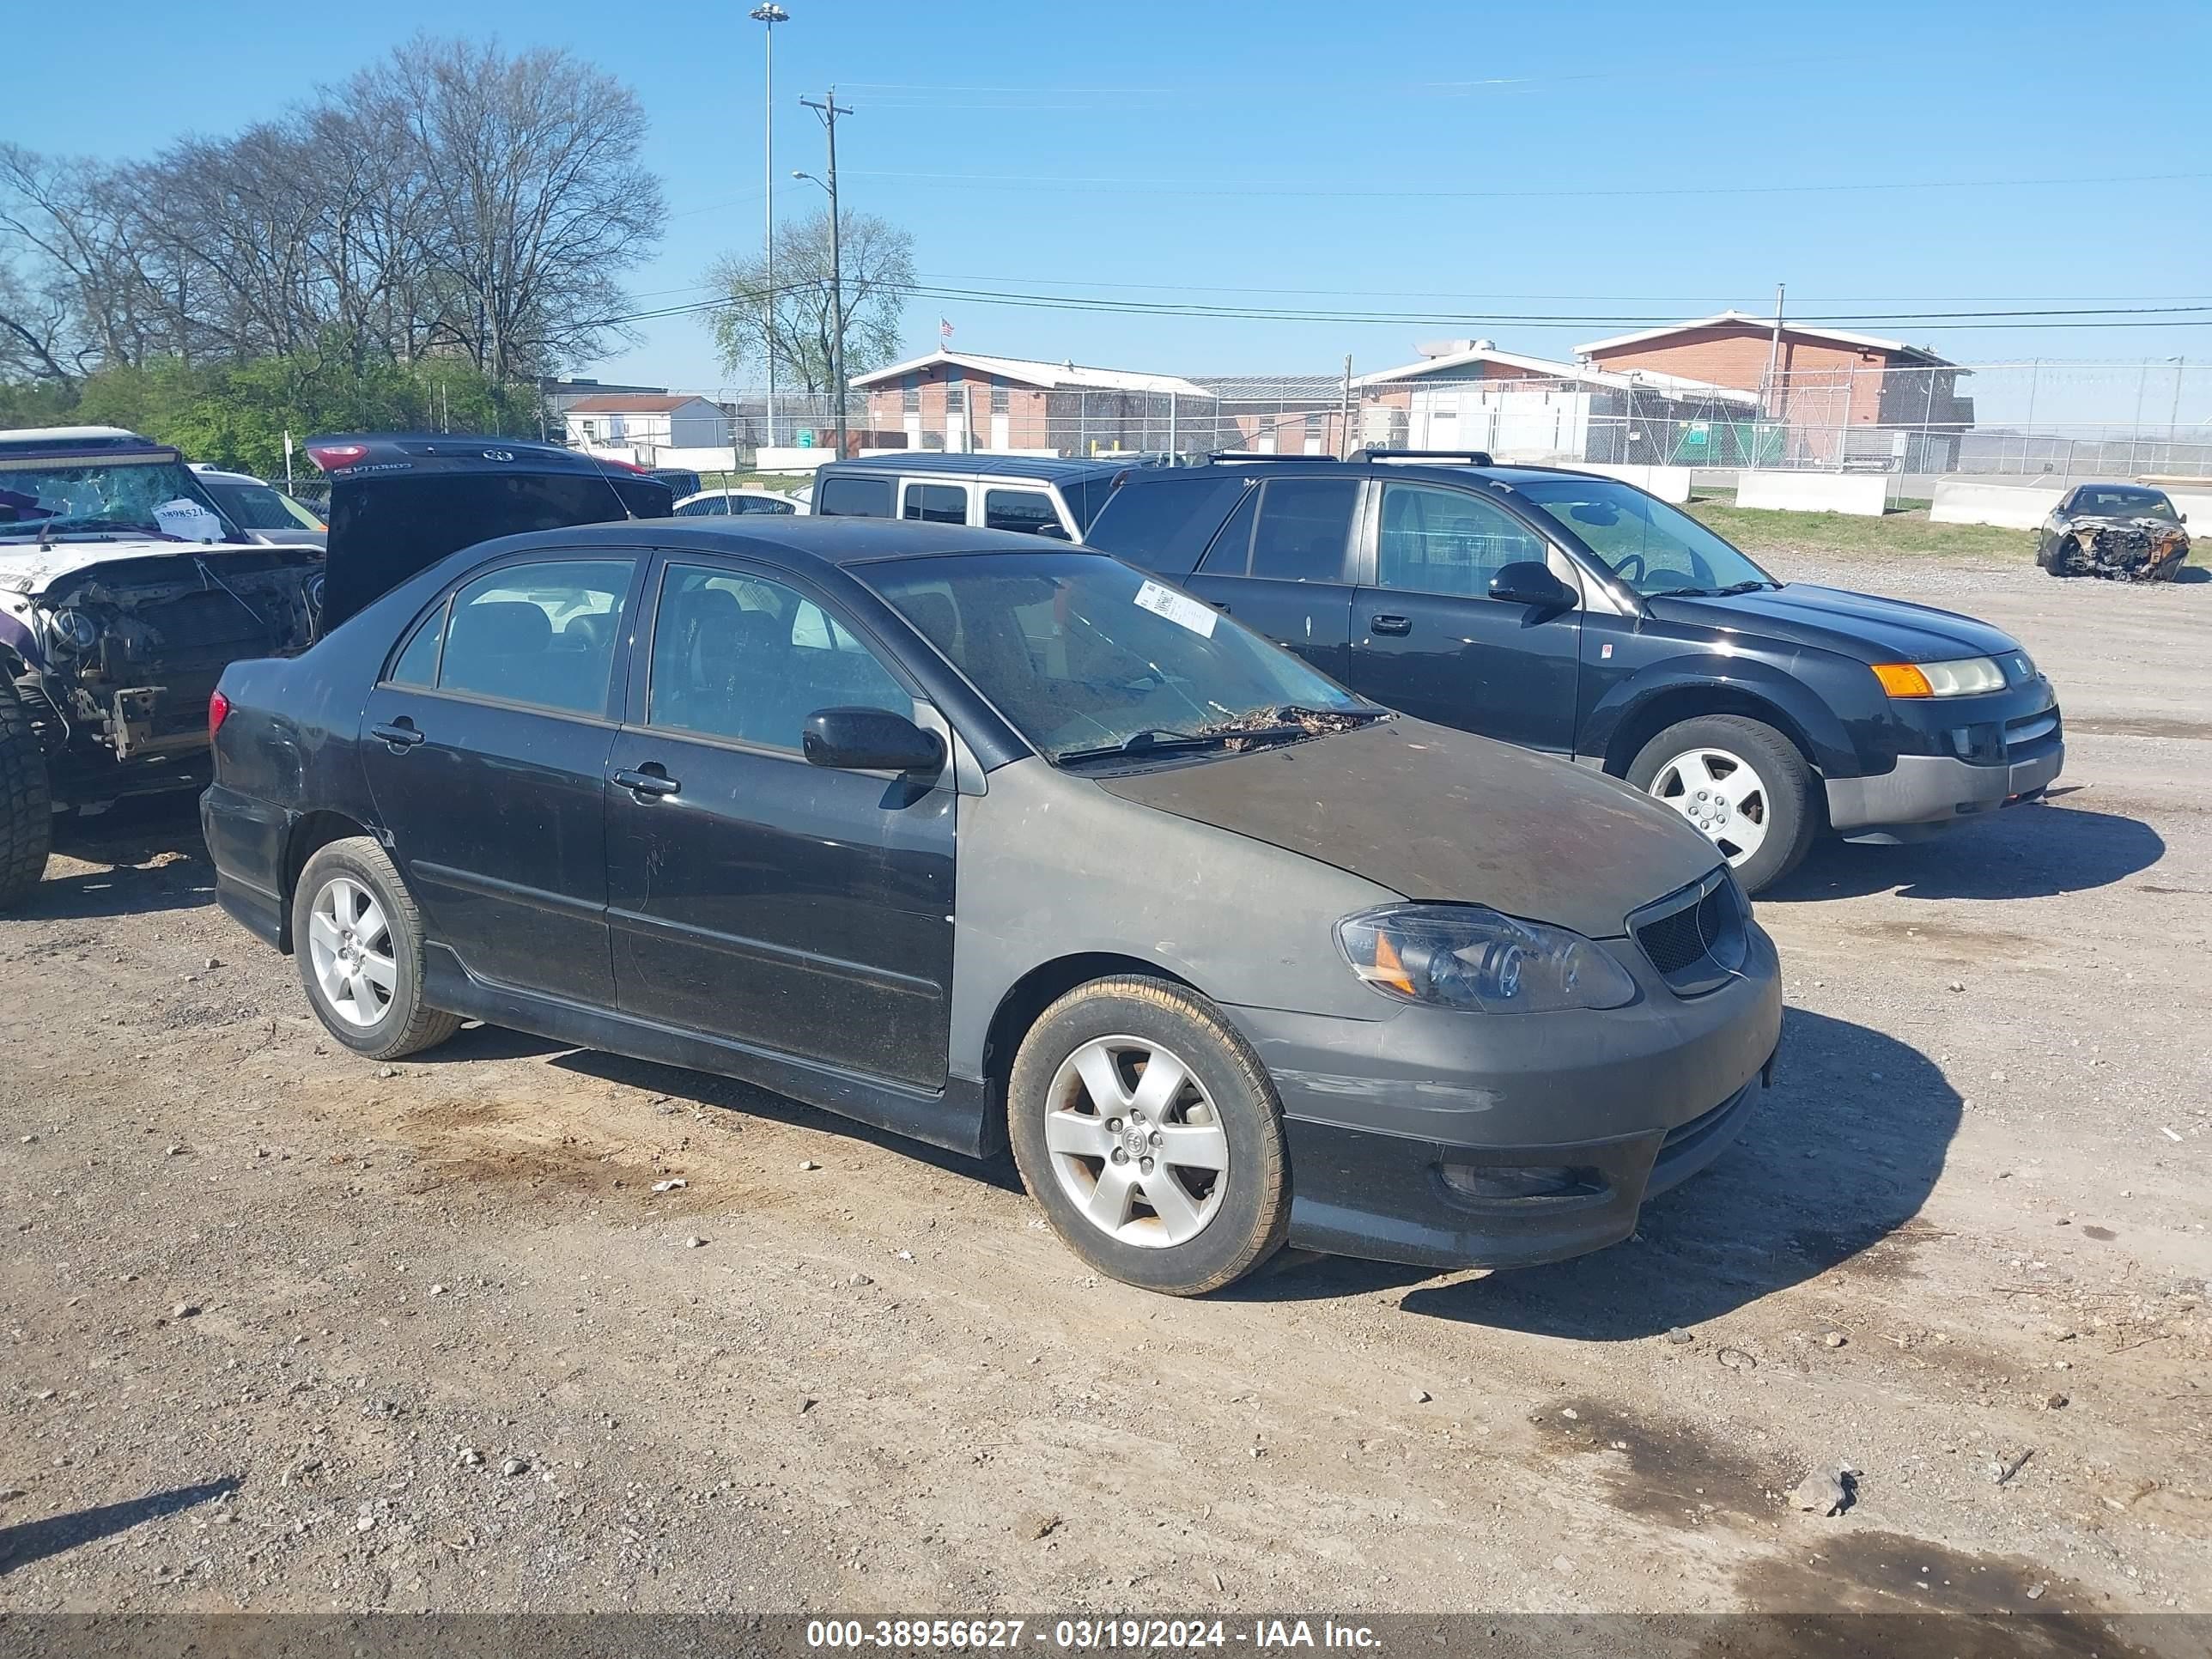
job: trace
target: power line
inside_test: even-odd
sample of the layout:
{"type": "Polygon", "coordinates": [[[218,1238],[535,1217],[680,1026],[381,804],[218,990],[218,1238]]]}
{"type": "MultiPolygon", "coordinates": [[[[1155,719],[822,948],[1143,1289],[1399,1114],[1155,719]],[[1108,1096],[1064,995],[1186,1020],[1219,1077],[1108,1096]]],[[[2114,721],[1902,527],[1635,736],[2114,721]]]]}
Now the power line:
{"type": "Polygon", "coordinates": [[[1480,200],[1624,199],[2025,188],[2189,181],[2212,179],[2212,173],[2192,173],[1943,180],[1906,179],[1754,185],[1702,185],[1613,188],[1462,189],[1438,185],[1392,188],[1370,184],[1352,186],[1310,187],[1229,180],[1197,184],[1163,178],[954,173],[933,172],[854,169],[855,176],[920,180],[982,190],[1125,188],[1157,195],[1379,199],[1383,198],[1480,200]]]}
{"type": "MultiPolygon", "coordinates": [[[[1237,306],[1191,301],[1146,301],[1099,295],[1059,295],[914,283],[897,289],[903,296],[940,301],[1111,314],[1244,320],[1426,326],[1480,323],[1577,327],[1650,326],[1678,322],[1680,318],[1655,314],[1419,313],[1237,306]]],[[[1930,323],[1947,328],[2013,328],[2028,331],[2087,327],[2212,326],[2212,305],[1803,315],[1792,319],[1799,326],[1930,323]]],[[[742,297],[720,297],[600,319],[609,325],[714,312],[732,305],[757,303],[770,290],[758,290],[742,297]]],[[[775,295],[821,290],[825,285],[817,279],[777,285],[775,295]]]]}

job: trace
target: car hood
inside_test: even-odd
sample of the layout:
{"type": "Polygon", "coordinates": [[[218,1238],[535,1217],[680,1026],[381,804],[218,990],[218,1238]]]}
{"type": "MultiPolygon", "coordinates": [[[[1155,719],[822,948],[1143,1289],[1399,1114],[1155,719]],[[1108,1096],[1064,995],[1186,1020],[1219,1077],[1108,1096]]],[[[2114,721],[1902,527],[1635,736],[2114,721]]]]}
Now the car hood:
{"type": "Polygon", "coordinates": [[[235,549],[240,544],[185,543],[149,537],[100,541],[58,541],[51,548],[40,550],[33,541],[0,543],[0,589],[36,597],[61,578],[100,564],[156,556],[181,557],[227,547],[235,549]]]}
{"type": "Polygon", "coordinates": [[[1664,622],[1729,630],[1837,653],[1865,662],[1938,661],[1972,656],[1995,656],[2019,650],[2018,643],[2004,632],[1972,618],[1939,609],[1814,585],[1791,583],[1779,588],[1709,598],[1657,597],[1647,601],[1651,616],[1664,622]]]}
{"type": "Polygon", "coordinates": [[[1349,872],[1413,899],[1478,902],[1523,919],[1559,924],[1594,938],[1621,935],[1628,912],[1704,877],[1720,861],[1715,848],[1680,816],[1601,773],[1460,731],[1401,717],[1347,732],[1223,758],[1097,779],[1101,787],[1125,799],[1277,846],[1349,872]]]}

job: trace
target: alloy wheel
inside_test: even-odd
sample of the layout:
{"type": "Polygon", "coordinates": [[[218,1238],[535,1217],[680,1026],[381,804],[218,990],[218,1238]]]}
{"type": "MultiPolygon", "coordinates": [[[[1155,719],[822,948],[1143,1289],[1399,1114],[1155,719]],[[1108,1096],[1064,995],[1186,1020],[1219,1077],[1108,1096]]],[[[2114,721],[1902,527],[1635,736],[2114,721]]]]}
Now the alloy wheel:
{"type": "Polygon", "coordinates": [[[310,910],[307,946],[316,982],[331,1011],[349,1024],[363,1028],[376,1024],[390,1008],[398,979],[390,924],[375,895],[360,881],[342,875],[328,880],[316,894],[310,910]]]}
{"type": "Polygon", "coordinates": [[[1721,849],[1731,866],[1741,865],[1753,856],[1765,842],[1771,815],[1766,783],[1744,757],[1721,749],[1700,747],[1670,758],[1657,769],[1647,793],[1680,812],[1721,849]]]}
{"type": "Polygon", "coordinates": [[[1186,1243],[1204,1230],[1219,1209],[1230,1176],[1229,1142],[1213,1102],[1187,1063],[1150,1039],[1115,1035],[1085,1042],[1060,1063],[1048,1092],[1044,1124],[1046,1146],[1058,1186],[1093,1226],[1125,1244],[1165,1249],[1186,1243]]]}

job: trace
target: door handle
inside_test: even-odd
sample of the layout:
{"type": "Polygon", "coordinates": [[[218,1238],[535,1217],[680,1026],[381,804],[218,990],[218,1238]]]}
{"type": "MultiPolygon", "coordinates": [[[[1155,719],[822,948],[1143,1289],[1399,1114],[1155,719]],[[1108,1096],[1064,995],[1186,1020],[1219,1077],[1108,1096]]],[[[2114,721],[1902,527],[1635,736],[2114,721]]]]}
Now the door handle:
{"type": "Polygon", "coordinates": [[[1370,617],[1370,631],[1373,635],[1406,635],[1411,632],[1411,622],[1407,617],[1392,614],[1382,614],[1370,617]]]}
{"type": "Polygon", "coordinates": [[[635,770],[618,770],[613,774],[613,782],[628,789],[641,799],[647,799],[675,796],[680,793],[680,782],[668,775],[657,763],[648,763],[645,768],[635,770]]]}
{"type": "Polygon", "coordinates": [[[396,753],[425,742],[425,734],[416,727],[410,719],[402,716],[394,721],[373,725],[371,730],[373,735],[384,741],[396,753]]]}

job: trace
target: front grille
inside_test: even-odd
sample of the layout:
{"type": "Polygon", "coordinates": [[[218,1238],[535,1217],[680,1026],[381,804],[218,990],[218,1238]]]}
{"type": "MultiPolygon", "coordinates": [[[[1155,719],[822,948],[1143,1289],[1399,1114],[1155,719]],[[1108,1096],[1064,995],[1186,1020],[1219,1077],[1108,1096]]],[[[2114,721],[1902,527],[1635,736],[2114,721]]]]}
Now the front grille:
{"type": "Polygon", "coordinates": [[[1719,988],[1741,967],[1747,948],[1745,902],[1733,877],[1723,868],[1700,881],[1654,902],[1629,917],[1631,932],[1656,970],[1677,994],[1686,997],[1704,994],[1719,988]]]}

